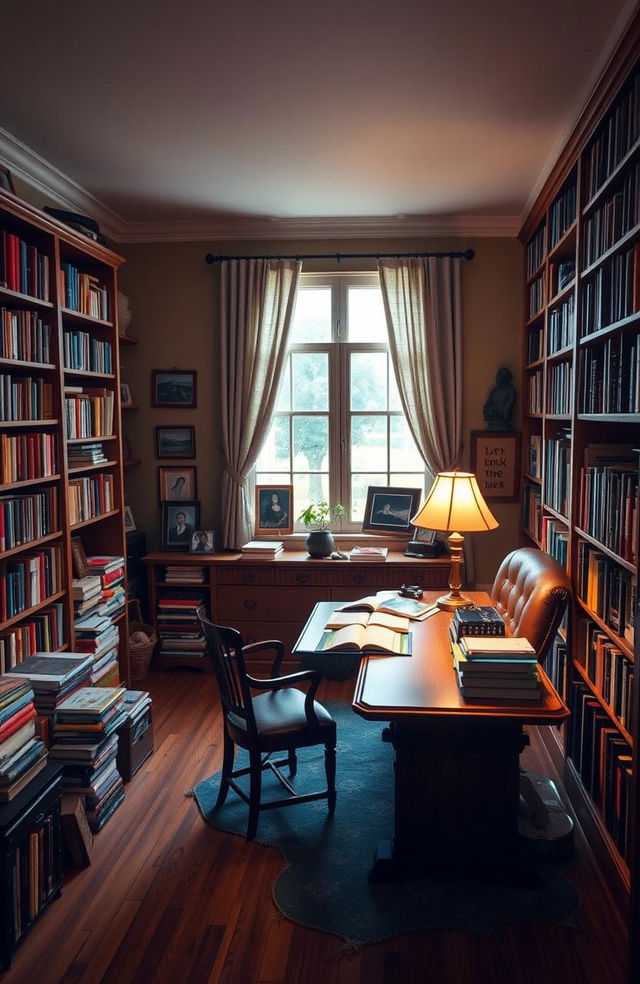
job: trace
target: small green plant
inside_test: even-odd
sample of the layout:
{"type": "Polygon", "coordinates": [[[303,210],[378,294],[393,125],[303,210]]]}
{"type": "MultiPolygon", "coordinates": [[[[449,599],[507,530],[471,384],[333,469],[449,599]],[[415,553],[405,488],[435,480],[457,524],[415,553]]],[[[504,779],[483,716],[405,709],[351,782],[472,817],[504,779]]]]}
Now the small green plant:
{"type": "Polygon", "coordinates": [[[310,530],[323,531],[329,530],[333,521],[340,519],[346,515],[346,510],[344,506],[338,503],[331,507],[325,499],[312,503],[298,516],[298,520],[303,522],[305,527],[310,530]]]}

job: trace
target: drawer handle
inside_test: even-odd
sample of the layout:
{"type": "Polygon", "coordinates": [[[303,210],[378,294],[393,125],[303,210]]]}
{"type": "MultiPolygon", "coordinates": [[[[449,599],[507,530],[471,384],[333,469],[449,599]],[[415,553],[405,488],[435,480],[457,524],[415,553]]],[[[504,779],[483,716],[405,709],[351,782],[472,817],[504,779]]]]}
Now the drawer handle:
{"type": "Polygon", "coordinates": [[[364,578],[362,574],[356,573],[358,574],[354,574],[352,578],[352,582],[356,584],[360,584],[363,582],[364,578]]]}
{"type": "Polygon", "coordinates": [[[242,579],[243,583],[254,583],[255,579],[255,574],[248,572],[242,574],[242,579]]]}
{"type": "Polygon", "coordinates": [[[297,582],[301,584],[305,584],[309,581],[309,577],[308,573],[297,573],[296,578],[297,582]]]}
{"type": "Polygon", "coordinates": [[[244,603],[244,607],[249,610],[255,609],[257,605],[256,601],[254,600],[246,600],[244,603]]]}

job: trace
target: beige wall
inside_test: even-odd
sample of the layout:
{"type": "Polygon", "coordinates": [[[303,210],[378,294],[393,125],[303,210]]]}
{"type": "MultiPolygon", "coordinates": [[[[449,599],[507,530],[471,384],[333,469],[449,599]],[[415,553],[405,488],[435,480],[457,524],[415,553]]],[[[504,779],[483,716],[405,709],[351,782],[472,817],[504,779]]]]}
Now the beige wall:
{"type": "MultiPolygon", "coordinates": [[[[129,332],[138,338],[139,345],[122,347],[123,380],[131,385],[133,399],[141,409],[127,413],[125,428],[141,464],[127,473],[128,499],[138,526],[146,530],[149,550],[159,545],[160,517],[154,431],[156,425],[195,425],[199,492],[203,527],[220,530],[220,490],[221,468],[218,377],[219,371],[214,285],[215,268],[204,263],[205,253],[269,253],[386,252],[435,249],[476,249],[475,260],[463,263],[464,367],[465,391],[464,407],[465,465],[469,464],[469,432],[484,427],[482,408],[500,365],[511,367],[519,392],[521,363],[521,247],[516,239],[478,239],[313,242],[187,243],[128,245],[116,248],[128,259],[120,273],[120,286],[129,299],[133,316],[129,332]],[[198,405],[196,410],[163,410],[150,407],[150,369],[173,367],[198,370],[198,405]]],[[[518,543],[518,504],[492,504],[500,526],[495,532],[476,536],[476,579],[479,584],[490,584],[500,559],[518,543]]],[[[340,269],[375,269],[375,261],[341,260],[340,269]]],[[[305,270],[336,269],[334,260],[305,262],[305,270]]]]}

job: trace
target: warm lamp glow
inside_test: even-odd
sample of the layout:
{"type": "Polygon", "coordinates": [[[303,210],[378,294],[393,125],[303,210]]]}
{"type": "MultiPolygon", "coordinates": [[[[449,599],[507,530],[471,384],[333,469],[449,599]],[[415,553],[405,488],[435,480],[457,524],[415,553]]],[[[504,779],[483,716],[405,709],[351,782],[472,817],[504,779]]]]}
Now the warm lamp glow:
{"type": "Polygon", "coordinates": [[[460,577],[463,537],[460,532],[471,532],[486,531],[497,528],[498,523],[486,504],[473,474],[464,472],[446,472],[438,474],[424,504],[410,522],[415,526],[450,533],[448,540],[451,557],[451,568],[449,581],[450,593],[438,599],[439,608],[450,610],[471,602],[460,593],[461,584],[460,577]]]}

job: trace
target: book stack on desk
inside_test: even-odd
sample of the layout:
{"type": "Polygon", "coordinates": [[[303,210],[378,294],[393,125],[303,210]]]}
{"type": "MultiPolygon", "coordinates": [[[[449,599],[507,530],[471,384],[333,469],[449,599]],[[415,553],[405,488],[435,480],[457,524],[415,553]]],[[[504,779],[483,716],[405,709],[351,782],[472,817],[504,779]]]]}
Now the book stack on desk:
{"type": "Polygon", "coordinates": [[[274,558],[283,553],[284,545],[282,541],[250,541],[242,546],[241,550],[242,556],[257,557],[274,558]]]}
{"type": "Polygon", "coordinates": [[[512,700],[527,701],[540,699],[540,681],[535,651],[525,638],[483,637],[462,637],[458,642],[452,641],[453,662],[459,688],[463,696],[470,699],[493,700],[512,700]]]}

